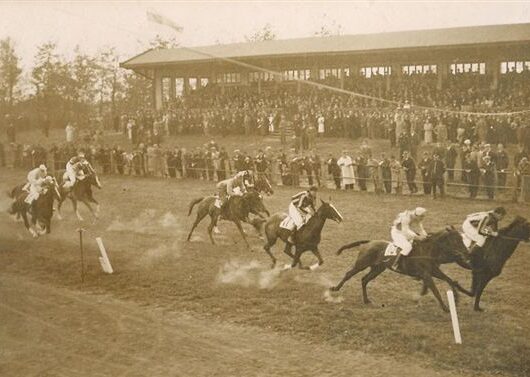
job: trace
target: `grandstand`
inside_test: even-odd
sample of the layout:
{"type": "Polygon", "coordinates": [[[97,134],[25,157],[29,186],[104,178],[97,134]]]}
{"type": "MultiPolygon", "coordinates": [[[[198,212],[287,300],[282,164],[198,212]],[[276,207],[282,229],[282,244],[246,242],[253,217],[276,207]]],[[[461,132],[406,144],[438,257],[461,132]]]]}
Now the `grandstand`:
{"type": "Polygon", "coordinates": [[[223,93],[227,90],[246,88],[259,93],[265,90],[277,90],[287,86],[299,92],[303,90],[301,80],[324,81],[340,88],[355,89],[353,83],[377,78],[388,92],[404,78],[419,75],[432,77],[436,89],[441,90],[451,78],[463,74],[472,74],[484,78],[490,89],[496,90],[503,75],[530,71],[530,23],[520,24],[480,26],[370,34],[304,38],[220,45],[191,48],[159,49],[149,50],[122,63],[121,67],[132,70],[154,81],[154,104],[157,110],[176,98],[209,87],[216,87],[223,93]],[[259,67],[276,73],[260,71],[259,67]]]}

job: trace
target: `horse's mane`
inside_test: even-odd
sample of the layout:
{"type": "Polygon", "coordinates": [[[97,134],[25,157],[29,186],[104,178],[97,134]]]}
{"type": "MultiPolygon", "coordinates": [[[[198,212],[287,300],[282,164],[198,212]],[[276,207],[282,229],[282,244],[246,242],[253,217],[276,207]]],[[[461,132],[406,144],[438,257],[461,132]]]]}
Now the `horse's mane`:
{"type": "Polygon", "coordinates": [[[436,243],[440,241],[446,237],[452,234],[459,234],[457,230],[453,227],[452,226],[448,226],[436,232],[431,234],[431,235],[427,240],[431,239],[431,242],[436,243]]]}
{"type": "Polygon", "coordinates": [[[504,227],[499,230],[499,234],[500,233],[504,234],[512,230],[519,225],[520,225],[526,222],[527,221],[524,217],[520,216],[516,216],[514,220],[511,223],[504,227]]]}

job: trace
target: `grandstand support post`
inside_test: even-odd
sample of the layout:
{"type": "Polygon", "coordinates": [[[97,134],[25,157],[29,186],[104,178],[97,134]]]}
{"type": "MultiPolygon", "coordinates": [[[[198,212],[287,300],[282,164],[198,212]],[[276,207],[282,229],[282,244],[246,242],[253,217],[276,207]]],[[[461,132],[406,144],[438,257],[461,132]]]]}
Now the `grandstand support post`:
{"type": "Polygon", "coordinates": [[[81,269],[81,282],[84,283],[85,274],[84,265],[84,258],[83,239],[83,234],[84,230],[83,228],[79,228],[78,230],[79,234],[80,255],[81,269]]]}

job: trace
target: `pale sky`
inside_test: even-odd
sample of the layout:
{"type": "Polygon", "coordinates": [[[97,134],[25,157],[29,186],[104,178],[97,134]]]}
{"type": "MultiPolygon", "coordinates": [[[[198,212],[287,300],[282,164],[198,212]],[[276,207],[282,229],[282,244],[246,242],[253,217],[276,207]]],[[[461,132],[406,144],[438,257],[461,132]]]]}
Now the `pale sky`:
{"type": "Polygon", "coordinates": [[[22,57],[24,67],[31,66],[37,45],[50,41],[57,42],[60,53],[68,56],[77,44],[87,53],[92,53],[105,46],[116,46],[122,61],[145,50],[146,42],[157,34],[164,36],[174,35],[173,31],[147,21],[146,11],[151,10],[170,18],[185,29],[176,38],[184,46],[195,46],[243,41],[245,35],[250,34],[269,22],[280,39],[311,36],[324,24],[340,24],[344,34],[353,34],[463,26],[530,22],[530,1],[474,1],[470,2],[370,1],[333,2],[287,1],[193,1],[178,2],[136,1],[47,1],[17,2],[0,0],[0,38],[10,37],[15,40],[18,53],[22,57]]]}

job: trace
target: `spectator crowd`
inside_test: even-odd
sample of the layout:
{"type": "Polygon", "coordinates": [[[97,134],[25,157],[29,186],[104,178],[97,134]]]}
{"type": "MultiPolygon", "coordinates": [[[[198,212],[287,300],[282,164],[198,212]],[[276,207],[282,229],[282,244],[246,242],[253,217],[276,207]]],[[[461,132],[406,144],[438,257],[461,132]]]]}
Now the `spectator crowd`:
{"type": "MultiPolygon", "coordinates": [[[[52,163],[55,171],[63,169],[67,160],[82,148],[89,160],[105,174],[115,173],[124,175],[182,177],[212,180],[220,180],[240,170],[252,170],[284,185],[324,184],[326,174],[337,189],[373,190],[378,193],[404,193],[444,196],[447,182],[466,188],[470,197],[475,199],[482,185],[491,200],[510,183],[508,177],[513,174],[514,199],[522,184],[522,177],[530,174],[528,155],[530,148],[530,113],[520,112],[530,107],[530,73],[527,69],[521,73],[507,72],[495,88],[479,73],[463,73],[450,78],[442,90],[436,89],[436,75],[408,75],[388,88],[384,76],[343,83],[347,89],[374,97],[382,97],[400,102],[399,106],[352,95],[337,94],[327,90],[301,90],[291,87],[257,93],[253,88],[227,90],[222,93],[214,86],[200,89],[169,104],[160,112],[141,110],[113,118],[112,127],[126,137],[131,146],[107,146],[101,129],[92,129],[84,137],[77,137],[75,123],[68,123],[65,128],[66,143],[46,149],[40,146],[21,145],[16,143],[16,127],[12,117],[6,116],[4,120],[7,143],[0,145],[0,163],[28,169],[43,162],[52,163]],[[282,147],[277,150],[267,147],[252,155],[246,154],[242,149],[229,152],[218,145],[224,135],[278,135],[282,147]],[[318,139],[329,136],[363,140],[356,154],[346,150],[321,157],[318,152],[318,139]],[[212,139],[209,143],[197,148],[164,148],[164,139],[185,134],[202,134],[212,139]],[[371,139],[387,139],[391,147],[389,151],[376,156],[369,145],[371,139]],[[489,116],[472,115],[467,112],[512,113],[489,116]],[[516,153],[509,156],[505,148],[515,144],[516,153]],[[436,109],[417,108],[430,105],[436,109]]],[[[332,85],[332,78],[323,81],[332,85]]]]}

